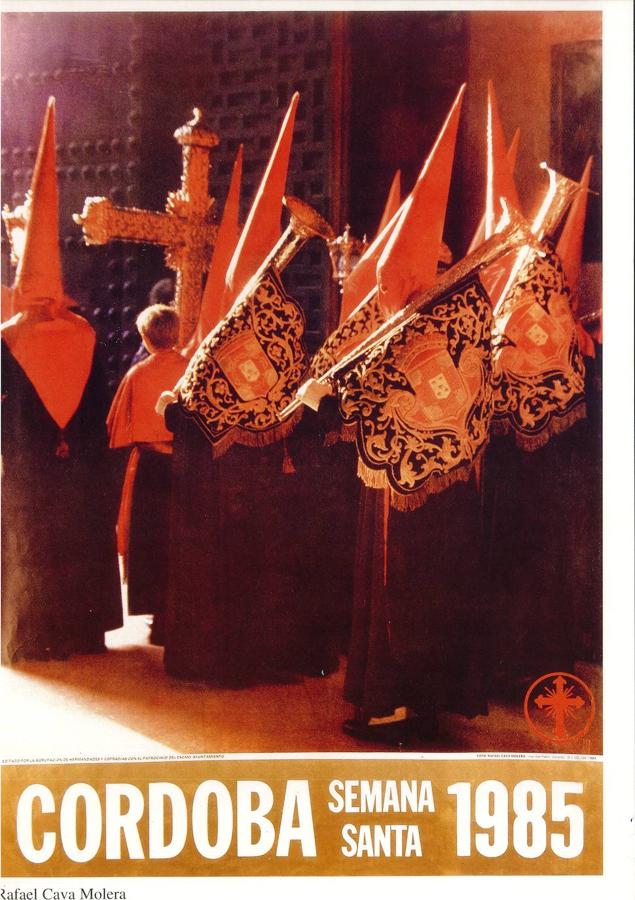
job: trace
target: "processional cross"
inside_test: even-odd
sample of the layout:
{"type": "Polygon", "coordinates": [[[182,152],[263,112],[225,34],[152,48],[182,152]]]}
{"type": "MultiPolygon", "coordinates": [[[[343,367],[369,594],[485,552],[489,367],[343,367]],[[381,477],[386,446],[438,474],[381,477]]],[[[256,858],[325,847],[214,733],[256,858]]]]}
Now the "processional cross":
{"type": "Polygon", "coordinates": [[[212,221],[212,208],[215,201],[209,194],[210,150],[220,142],[215,133],[201,126],[202,111],[195,107],[193,119],[175,131],[174,137],[182,147],[183,167],[180,190],[168,193],[165,212],[149,211],[132,207],[128,208],[114,206],[106,197],[86,197],[82,214],[73,214],[75,223],[82,225],[85,243],[89,245],[105,244],[112,240],[148,243],[164,247],[166,265],[176,272],[175,299],[180,318],[179,345],[184,346],[191,336],[197,324],[202,298],[202,276],[209,266],[218,228],[212,221]]]}

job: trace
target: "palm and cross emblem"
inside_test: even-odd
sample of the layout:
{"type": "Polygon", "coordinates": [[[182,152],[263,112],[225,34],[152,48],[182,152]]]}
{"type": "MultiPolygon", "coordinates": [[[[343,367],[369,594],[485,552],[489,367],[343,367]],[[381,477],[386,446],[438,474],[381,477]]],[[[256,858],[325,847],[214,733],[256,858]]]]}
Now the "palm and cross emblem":
{"type": "Polygon", "coordinates": [[[542,737],[552,741],[561,742],[582,737],[589,731],[595,714],[595,704],[592,692],[582,680],[568,673],[557,672],[541,677],[532,684],[525,697],[525,716],[531,728],[542,737]]]}

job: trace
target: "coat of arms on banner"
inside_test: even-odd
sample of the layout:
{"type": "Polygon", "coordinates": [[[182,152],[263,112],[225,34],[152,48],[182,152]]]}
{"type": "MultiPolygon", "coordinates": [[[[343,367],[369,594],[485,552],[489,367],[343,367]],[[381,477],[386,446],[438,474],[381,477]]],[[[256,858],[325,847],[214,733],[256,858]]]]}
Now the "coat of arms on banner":
{"type": "Polygon", "coordinates": [[[584,395],[584,365],[578,344],[576,326],[570,306],[569,293],[560,261],[551,247],[545,244],[545,256],[532,252],[495,316],[493,340],[494,375],[494,427],[500,432],[515,431],[518,444],[530,450],[544,445],[552,434],[563,431],[585,414],[584,395]]]}
{"type": "Polygon", "coordinates": [[[252,331],[247,331],[239,335],[217,350],[216,360],[242,401],[254,401],[260,396],[265,396],[275,385],[278,379],[277,373],[252,331]]]}
{"type": "Polygon", "coordinates": [[[391,487],[391,504],[399,509],[415,508],[423,503],[429,494],[442,490],[455,480],[468,478],[479,452],[487,442],[492,409],[491,368],[491,308],[486,294],[478,281],[473,279],[453,290],[430,309],[416,314],[399,330],[362,358],[361,362],[346,375],[339,397],[340,410],[346,422],[355,424],[361,478],[371,487],[391,487]]]}
{"type": "Polygon", "coordinates": [[[179,393],[181,405],[185,412],[193,417],[212,444],[215,454],[220,454],[235,442],[250,445],[270,443],[284,436],[296,423],[293,417],[281,426],[277,413],[291,401],[308,368],[308,357],[304,341],[305,321],[303,311],[295,301],[287,295],[277,274],[272,267],[265,271],[253,290],[219,325],[203,342],[189,364],[179,393]]]}

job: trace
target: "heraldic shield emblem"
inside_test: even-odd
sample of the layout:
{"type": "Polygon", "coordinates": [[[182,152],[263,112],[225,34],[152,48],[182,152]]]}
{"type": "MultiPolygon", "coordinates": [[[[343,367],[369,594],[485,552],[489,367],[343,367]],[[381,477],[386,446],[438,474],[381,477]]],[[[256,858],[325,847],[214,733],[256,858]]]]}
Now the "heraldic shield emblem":
{"type": "Polygon", "coordinates": [[[476,277],[458,286],[423,312],[416,313],[397,331],[372,350],[345,376],[339,395],[340,410],[346,422],[355,425],[357,446],[360,458],[359,472],[366,485],[379,488],[390,487],[391,504],[399,510],[419,507],[430,494],[438,492],[457,480],[467,480],[480,452],[487,442],[492,411],[491,366],[491,309],[486,293],[476,277]]]}
{"type": "Polygon", "coordinates": [[[518,444],[529,450],[545,445],[552,434],[565,430],[585,414],[584,393],[584,365],[578,344],[577,333],[561,262],[551,247],[545,243],[545,256],[532,252],[495,315],[493,342],[494,374],[494,427],[499,432],[515,431],[518,444]]]}
{"type": "Polygon", "coordinates": [[[304,342],[305,321],[302,309],[285,291],[273,267],[266,270],[253,289],[205,339],[189,363],[179,393],[180,404],[185,413],[193,417],[212,445],[214,455],[220,455],[236,442],[249,445],[260,445],[273,442],[284,436],[295,424],[297,417],[291,417],[281,426],[278,414],[292,400],[308,369],[308,356],[304,342]]]}
{"type": "Polygon", "coordinates": [[[458,430],[461,426],[470,391],[470,387],[450,356],[446,347],[446,341],[443,335],[418,335],[413,342],[413,347],[403,354],[399,361],[400,368],[405,372],[414,394],[405,391],[398,401],[399,411],[404,420],[415,426],[422,424],[432,427],[437,423],[446,423],[458,430]]]}
{"type": "Polygon", "coordinates": [[[241,401],[252,401],[264,396],[274,387],[278,379],[276,371],[252,331],[247,331],[239,335],[217,351],[217,362],[232,386],[236,391],[241,401]]]}

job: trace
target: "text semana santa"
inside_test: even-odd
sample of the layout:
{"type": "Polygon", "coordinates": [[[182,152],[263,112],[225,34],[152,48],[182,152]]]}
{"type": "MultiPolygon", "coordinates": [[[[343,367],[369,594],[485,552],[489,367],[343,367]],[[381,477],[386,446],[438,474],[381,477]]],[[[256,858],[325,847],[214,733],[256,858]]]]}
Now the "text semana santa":
{"type": "MultiPolygon", "coordinates": [[[[190,800],[179,786],[170,782],[149,783],[145,792],[135,785],[126,783],[105,784],[102,793],[87,783],[70,784],[57,800],[51,789],[42,784],[30,784],[19,796],[16,818],[16,842],[24,858],[35,864],[46,863],[59,850],[74,863],[85,863],[101,856],[108,860],[131,859],[171,859],[181,854],[189,840],[203,858],[218,859],[232,852],[237,857],[258,857],[273,853],[278,857],[287,857],[293,852],[309,858],[318,855],[309,780],[286,780],[282,797],[263,781],[237,780],[232,791],[221,781],[207,780],[198,785],[190,800]]],[[[328,811],[333,814],[421,814],[435,812],[431,780],[332,780],[328,786],[328,811]]],[[[412,823],[342,825],[342,856],[422,856],[423,852],[418,824],[412,823]]]]}

